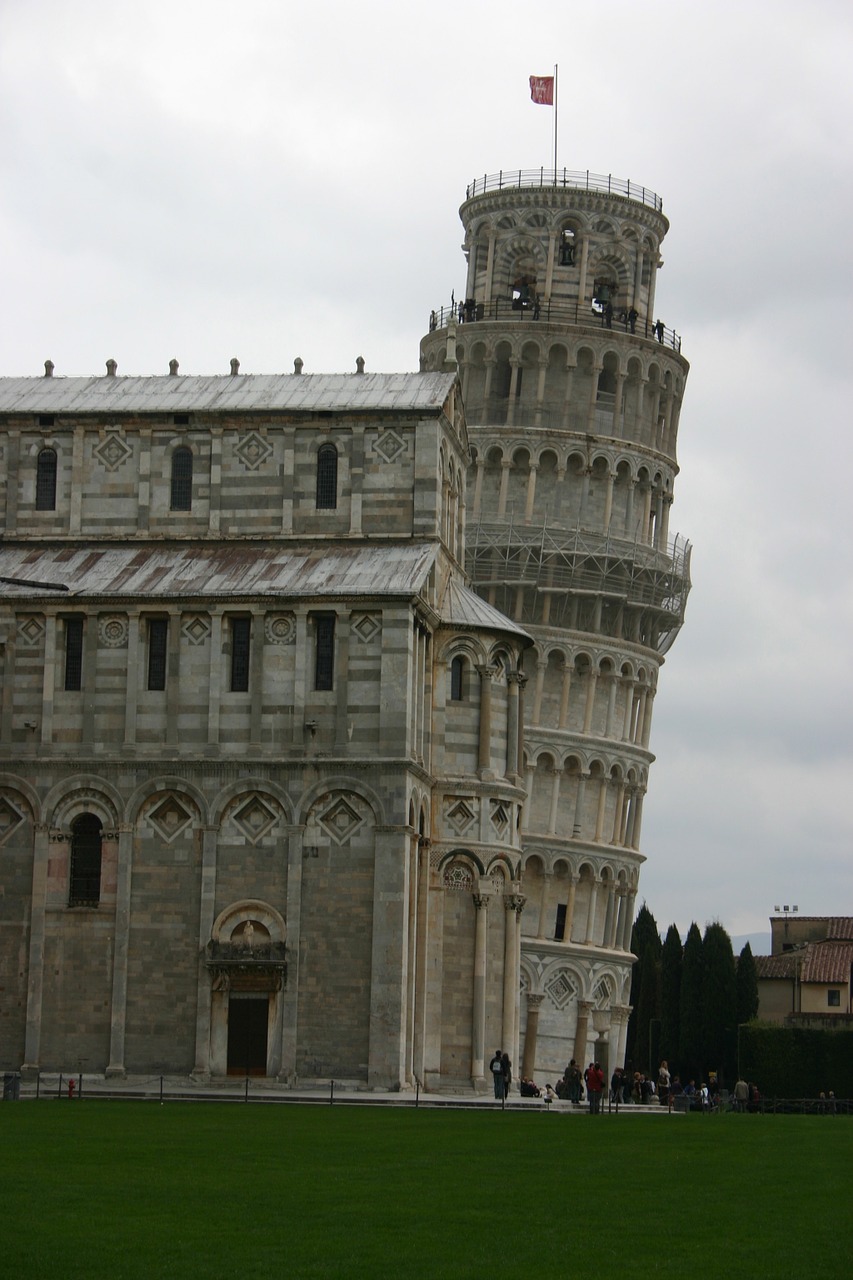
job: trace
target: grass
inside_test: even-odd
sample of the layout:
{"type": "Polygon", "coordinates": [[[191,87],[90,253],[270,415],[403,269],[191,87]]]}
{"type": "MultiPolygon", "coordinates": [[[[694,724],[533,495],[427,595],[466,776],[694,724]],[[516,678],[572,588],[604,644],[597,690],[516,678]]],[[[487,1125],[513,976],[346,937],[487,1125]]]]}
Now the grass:
{"type": "Polygon", "coordinates": [[[403,1280],[512,1276],[533,1280],[567,1277],[625,1280],[634,1277],[833,1277],[850,1275],[853,1129],[846,1118],[749,1116],[605,1117],[418,1109],[84,1101],[76,1104],[28,1102],[0,1107],[0,1263],[6,1275],[117,1280],[280,1276],[300,1280],[333,1277],[399,1277],[403,1280]]]}

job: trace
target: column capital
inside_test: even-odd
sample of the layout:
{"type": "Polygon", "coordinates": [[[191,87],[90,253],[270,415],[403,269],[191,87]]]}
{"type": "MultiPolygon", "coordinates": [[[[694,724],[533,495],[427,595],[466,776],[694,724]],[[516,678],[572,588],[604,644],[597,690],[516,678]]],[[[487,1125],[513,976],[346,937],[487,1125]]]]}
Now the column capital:
{"type": "Polygon", "coordinates": [[[477,911],[483,910],[484,911],[488,910],[491,895],[476,892],[471,895],[477,911]]]}
{"type": "Polygon", "coordinates": [[[526,898],[523,894],[513,893],[504,897],[504,907],[507,912],[514,911],[519,917],[523,910],[526,902],[526,898]]]}
{"type": "Polygon", "coordinates": [[[527,1000],[528,1010],[538,1010],[544,999],[544,993],[533,993],[527,992],[527,1000]]]}
{"type": "Polygon", "coordinates": [[[577,1004],[579,1015],[587,1015],[593,1010],[593,1002],[589,1000],[578,1000],[577,1004]]]}

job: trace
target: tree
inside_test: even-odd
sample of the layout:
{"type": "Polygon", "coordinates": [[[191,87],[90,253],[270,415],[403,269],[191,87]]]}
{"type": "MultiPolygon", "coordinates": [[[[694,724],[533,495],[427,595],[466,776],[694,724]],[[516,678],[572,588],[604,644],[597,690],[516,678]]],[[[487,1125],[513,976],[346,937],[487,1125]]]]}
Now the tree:
{"type": "Polygon", "coordinates": [[[657,973],[661,949],[659,930],[653,915],[644,902],[637,915],[631,933],[631,950],[638,958],[632,973],[630,1000],[632,1011],[629,1021],[626,1045],[626,1063],[634,1063],[638,1069],[645,1070],[649,1047],[649,1021],[660,1016],[657,973]],[[641,1057],[639,1049],[643,1050],[645,1057],[641,1057]]]}
{"type": "Polygon", "coordinates": [[[697,1080],[703,1071],[702,1014],[704,958],[702,938],[697,925],[693,921],[687,934],[683,952],[680,999],[678,1067],[684,1084],[693,1079],[697,1080]]]}
{"type": "Polygon", "coordinates": [[[747,942],[741,951],[737,962],[736,977],[737,1003],[737,1024],[749,1022],[757,1017],[759,1005],[757,970],[749,942],[747,942]]]}
{"type": "Polygon", "coordinates": [[[703,956],[702,1039],[706,1068],[717,1072],[721,1084],[733,1080],[736,1069],[737,992],[735,963],[730,937],[719,921],[707,925],[703,941],[703,956]]]}
{"type": "Polygon", "coordinates": [[[665,938],[661,955],[661,1025],[660,1056],[671,1064],[677,1062],[679,1051],[680,1001],[682,966],[682,944],[679,932],[675,924],[671,924],[665,938]]]}

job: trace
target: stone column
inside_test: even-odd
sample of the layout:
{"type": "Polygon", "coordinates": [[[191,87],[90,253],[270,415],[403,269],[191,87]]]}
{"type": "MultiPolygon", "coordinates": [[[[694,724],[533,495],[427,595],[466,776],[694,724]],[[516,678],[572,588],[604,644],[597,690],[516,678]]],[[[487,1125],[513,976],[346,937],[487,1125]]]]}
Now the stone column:
{"type": "Polygon", "coordinates": [[[368,1065],[368,1085],[373,1088],[398,1089],[405,1078],[406,1011],[405,1004],[406,958],[408,954],[407,865],[405,856],[406,828],[401,826],[377,826],[375,830],[375,850],[373,900],[374,904],[372,941],[368,1065]]]}
{"type": "Polygon", "coordinates": [[[487,666],[478,666],[477,670],[480,677],[480,705],[479,728],[478,771],[481,778],[487,778],[492,776],[491,763],[491,706],[492,680],[494,673],[494,668],[487,666]]]}
{"type": "Polygon", "coordinates": [[[523,895],[514,892],[504,896],[505,920],[505,933],[502,1036],[506,1051],[510,1057],[517,1072],[519,989],[520,967],[520,917],[525,900],[523,895]]]}
{"type": "Polygon", "coordinates": [[[613,731],[613,722],[615,718],[616,699],[618,684],[618,678],[614,672],[607,677],[608,683],[608,698],[604,736],[606,738],[611,738],[613,731]]]}
{"type": "Polygon", "coordinates": [[[116,893],[115,938],[113,962],[109,1062],[105,1073],[107,1077],[124,1077],[128,961],[133,840],[133,826],[122,824],[118,830],[118,860],[116,893]]]}
{"type": "Polygon", "coordinates": [[[571,942],[576,898],[577,885],[579,880],[579,876],[573,872],[570,877],[564,937],[564,941],[571,942]]]}
{"type": "Polygon", "coordinates": [[[430,841],[421,835],[418,839],[417,852],[418,877],[417,882],[417,910],[415,960],[415,986],[413,1012],[413,1077],[423,1083],[424,1074],[425,1032],[427,973],[427,945],[429,921],[429,882],[430,876],[429,857],[430,841]]]}
{"type": "Polygon", "coordinates": [[[595,831],[593,839],[596,844],[602,842],[606,803],[608,782],[606,776],[602,774],[600,780],[595,831]]]}
{"type": "Polygon", "coordinates": [[[625,920],[627,905],[627,893],[623,886],[618,889],[618,897],[619,901],[618,914],[614,933],[613,946],[618,949],[623,950],[622,942],[625,926],[625,920]]]}
{"type": "Polygon", "coordinates": [[[621,843],[623,812],[626,784],[623,779],[618,782],[612,834],[610,843],[616,845],[621,843]]]}
{"type": "Polygon", "coordinates": [[[617,1066],[625,1066],[625,1053],[628,1029],[628,1022],[631,1011],[631,1006],[611,1005],[611,1044],[615,1039],[615,1057],[611,1063],[611,1069],[617,1066]]]}
{"type": "MultiPolygon", "coordinates": [[[[128,638],[125,693],[124,747],[133,747],[136,741],[138,698],[139,686],[144,663],[140,663],[141,618],[138,609],[128,612],[128,638]]],[[[176,622],[180,628],[180,616],[176,622]]]]}
{"type": "Polygon", "coordinates": [[[32,1080],[37,1077],[40,1063],[40,1045],[44,971],[45,912],[50,840],[63,841],[64,837],[61,832],[51,832],[46,824],[36,823],[34,829],[33,856],[32,899],[28,964],[27,1001],[24,1058],[21,1075],[32,1080]]]}
{"type": "Polygon", "coordinates": [[[208,1080],[211,1073],[211,978],[206,965],[207,945],[210,941],[215,917],[215,903],[218,838],[219,826],[207,825],[202,827],[202,858],[199,915],[198,988],[196,1026],[195,1065],[192,1074],[195,1079],[208,1080]]]}
{"type": "Polygon", "coordinates": [[[56,652],[57,620],[55,614],[46,614],[45,619],[44,650],[44,663],[42,685],[41,742],[46,745],[51,744],[53,736],[54,695],[57,682],[57,656],[56,652]]]}
{"type": "Polygon", "coordinates": [[[623,741],[629,741],[630,737],[634,697],[634,681],[629,677],[622,680],[625,691],[625,709],[621,737],[623,741]]]}
{"type": "Polygon", "coordinates": [[[598,880],[593,878],[591,885],[590,895],[587,915],[585,945],[594,945],[595,926],[597,906],[598,880]]]}
{"type": "Polygon", "coordinates": [[[484,302],[487,309],[492,297],[492,286],[494,266],[495,248],[497,233],[494,229],[489,229],[488,236],[487,259],[484,292],[484,302]]]}
{"type": "Polygon", "coordinates": [[[636,895],[636,891],[629,891],[625,915],[621,949],[626,952],[630,951],[631,932],[632,932],[636,895]]]}
{"type": "Polygon", "coordinates": [[[521,1077],[531,1079],[534,1075],[540,1008],[544,998],[544,994],[527,993],[527,1021],[524,1042],[524,1050],[521,1068],[521,1077]]]}
{"type": "Polygon", "coordinates": [[[638,790],[635,799],[632,816],[632,828],[629,837],[626,837],[626,842],[631,849],[639,850],[641,834],[643,799],[643,792],[638,790]]]}
{"type": "Polygon", "coordinates": [[[542,877],[542,884],[540,894],[539,913],[539,917],[536,936],[538,941],[545,939],[545,930],[547,901],[551,878],[551,873],[547,872],[543,866],[542,877]]]}
{"type": "Polygon", "coordinates": [[[298,1003],[301,935],[301,902],[305,827],[301,825],[286,826],[287,889],[286,904],[287,945],[286,953],[287,963],[286,984],[280,998],[282,1007],[282,1023],[279,1078],[282,1082],[295,1085],[297,1077],[298,1003]]]}
{"type": "Polygon", "coordinates": [[[590,668],[587,678],[586,699],[584,715],[584,722],[582,732],[584,736],[588,736],[591,731],[598,674],[595,669],[590,668]]]}
{"type": "Polygon", "coordinates": [[[482,485],[485,466],[485,460],[479,452],[476,461],[476,472],[475,485],[472,514],[474,519],[479,519],[481,510],[482,490],[482,485]]]}
{"type": "Polygon", "coordinates": [[[521,366],[521,362],[513,356],[510,360],[510,383],[507,404],[506,425],[511,426],[514,422],[515,408],[517,400],[519,372],[521,366]]]}
{"type": "Polygon", "coordinates": [[[616,373],[616,382],[614,398],[613,415],[613,435],[619,439],[623,433],[622,415],[624,380],[624,374],[620,367],[616,373]]]}
{"type": "Polygon", "coordinates": [[[602,946],[609,948],[611,944],[610,939],[613,926],[615,901],[615,881],[609,881],[607,888],[607,898],[604,927],[602,938],[602,946]]]}
{"type": "Polygon", "coordinates": [[[498,516],[501,517],[505,516],[507,502],[510,472],[512,467],[512,461],[504,458],[501,462],[502,469],[498,503],[498,516]]]}
{"type": "Polygon", "coordinates": [[[574,668],[564,660],[562,675],[560,708],[559,713],[559,721],[558,726],[560,730],[567,729],[569,709],[569,701],[572,678],[574,668]]]}
{"type": "Polygon", "coordinates": [[[516,672],[509,672],[507,676],[508,691],[507,714],[507,758],[506,775],[509,780],[517,784],[521,781],[519,770],[520,683],[524,678],[516,672]]]}
{"type": "Polygon", "coordinates": [[[578,838],[582,835],[583,814],[586,783],[589,775],[582,772],[579,777],[572,832],[573,838],[578,838]]]}
{"type": "Polygon", "coordinates": [[[584,308],[586,299],[589,246],[589,237],[585,233],[576,237],[580,242],[581,256],[580,263],[578,293],[578,302],[579,308],[584,308]]]}
{"type": "Polygon", "coordinates": [[[536,726],[540,724],[541,710],[541,705],[544,689],[544,683],[548,664],[546,660],[540,658],[536,663],[535,669],[536,673],[531,721],[532,725],[536,726]]]}
{"type": "Polygon", "coordinates": [[[538,469],[538,464],[531,462],[529,471],[525,511],[524,517],[525,523],[529,523],[532,517],[535,497],[536,484],[536,480],[538,469]]]}
{"type": "Polygon", "coordinates": [[[572,1055],[583,1073],[586,1058],[589,1016],[593,1006],[591,1001],[578,1000],[577,1004],[578,1010],[574,1047],[572,1055]]]}
{"type": "Polygon", "coordinates": [[[473,1085],[479,1092],[485,1088],[485,1062],[486,964],[486,944],[489,896],[475,892],[473,899],[475,910],[475,939],[474,956],[471,1075],[473,1085]]]}
{"type": "Polygon", "coordinates": [[[208,689],[208,745],[212,747],[218,745],[219,737],[220,702],[222,682],[222,614],[218,611],[212,611],[210,615],[211,632],[210,637],[210,669],[208,689]]]}

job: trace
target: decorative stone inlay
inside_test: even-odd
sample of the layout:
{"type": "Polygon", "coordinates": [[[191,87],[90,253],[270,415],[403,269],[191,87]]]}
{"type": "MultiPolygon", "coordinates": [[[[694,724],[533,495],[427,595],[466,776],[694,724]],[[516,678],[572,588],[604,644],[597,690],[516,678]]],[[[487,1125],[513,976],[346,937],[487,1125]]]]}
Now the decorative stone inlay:
{"type": "Polygon", "coordinates": [[[234,450],[235,454],[246,469],[254,471],[272,454],[272,447],[258,432],[252,431],[241,438],[234,450]]]}
{"type": "Polygon", "coordinates": [[[443,884],[446,889],[458,891],[473,891],[473,875],[471,871],[464,863],[453,862],[446,868],[443,878],[443,884]]]}
{"type": "Polygon", "coordinates": [[[385,461],[389,463],[397,459],[401,454],[407,452],[407,446],[405,442],[395,431],[388,429],[374,442],[374,451],[385,461]]]}
{"type": "Polygon", "coordinates": [[[132,455],[133,451],[119,431],[111,429],[99,443],[93,448],[93,453],[108,472],[114,472],[132,455]]]}
{"type": "Polygon", "coordinates": [[[278,820],[278,814],[257,795],[252,795],[233,815],[233,821],[252,845],[256,845],[272,828],[278,820]]]}
{"type": "Polygon", "coordinates": [[[0,844],[4,843],[25,820],[24,815],[5,797],[0,797],[0,844]]]}
{"type": "Polygon", "coordinates": [[[565,1008],[578,994],[577,984],[573,976],[565,970],[561,970],[546,984],[545,991],[559,1011],[565,1008]]]}
{"type": "Polygon", "coordinates": [[[496,893],[502,893],[506,883],[503,873],[497,868],[491,873],[490,880],[492,885],[496,893]]]}
{"type": "Polygon", "coordinates": [[[148,821],[155,831],[166,843],[170,843],[186,830],[192,820],[192,816],[174,795],[170,794],[153,810],[148,815],[148,821]]]}
{"type": "Polygon", "coordinates": [[[348,842],[363,824],[364,819],[345,797],[339,796],[326,811],[319,815],[319,823],[334,842],[340,845],[348,842]]]}
{"type": "Polygon", "coordinates": [[[501,839],[505,839],[509,826],[509,817],[506,807],[502,801],[492,801],[491,806],[491,824],[495,832],[501,839]]]}
{"type": "Polygon", "coordinates": [[[267,614],[265,621],[265,636],[268,643],[273,644],[294,644],[296,637],[296,627],[294,613],[282,613],[280,614],[267,614]]]}
{"type": "Polygon", "coordinates": [[[18,635],[26,647],[34,647],[39,644],[44,634],[45,629],[44,622],[39,617],[32,616],[19,620],[18,629],[18,635]]]}
{"type": "Polygon", "coordinates": [[[204,643],[210,635],[211,629],[209,619],[203,615],[195,615],[184,620],[182,627],[182,634],[191,644],[196,646],[204,643]]]}
{"type": "Polygon", "coordinates": [[[446,817],[449,824],[455,833],[460,836],[469,830],[476,821],[476,812],[465,799],[451,800],[446,801],[447,808],[446,817]]]}
{"type": "Polygon", "coordinates": [[[352,624],[352,629],[362,642],[368,643],[377,636],[380,630],[380,624],[378,620],[375,616],[368,614],[363,614],[356,618],[352,624]]]}
{"type": "Polygon", "coordinates": [[[127,618],[120,616],[103,617],[99,621],[98,633],[101,644],[106,647],[115,648],[126,647],[128,639],[128,627],[127,618]]]}
{"type": "Polygon", "coordinates": [[[612,996],[612,985],[609,978],[605,976],[600,981],[595,987],[593,995],[593,1003],[596,1009],[603,1009],[609,1007],[612,996]]]}

